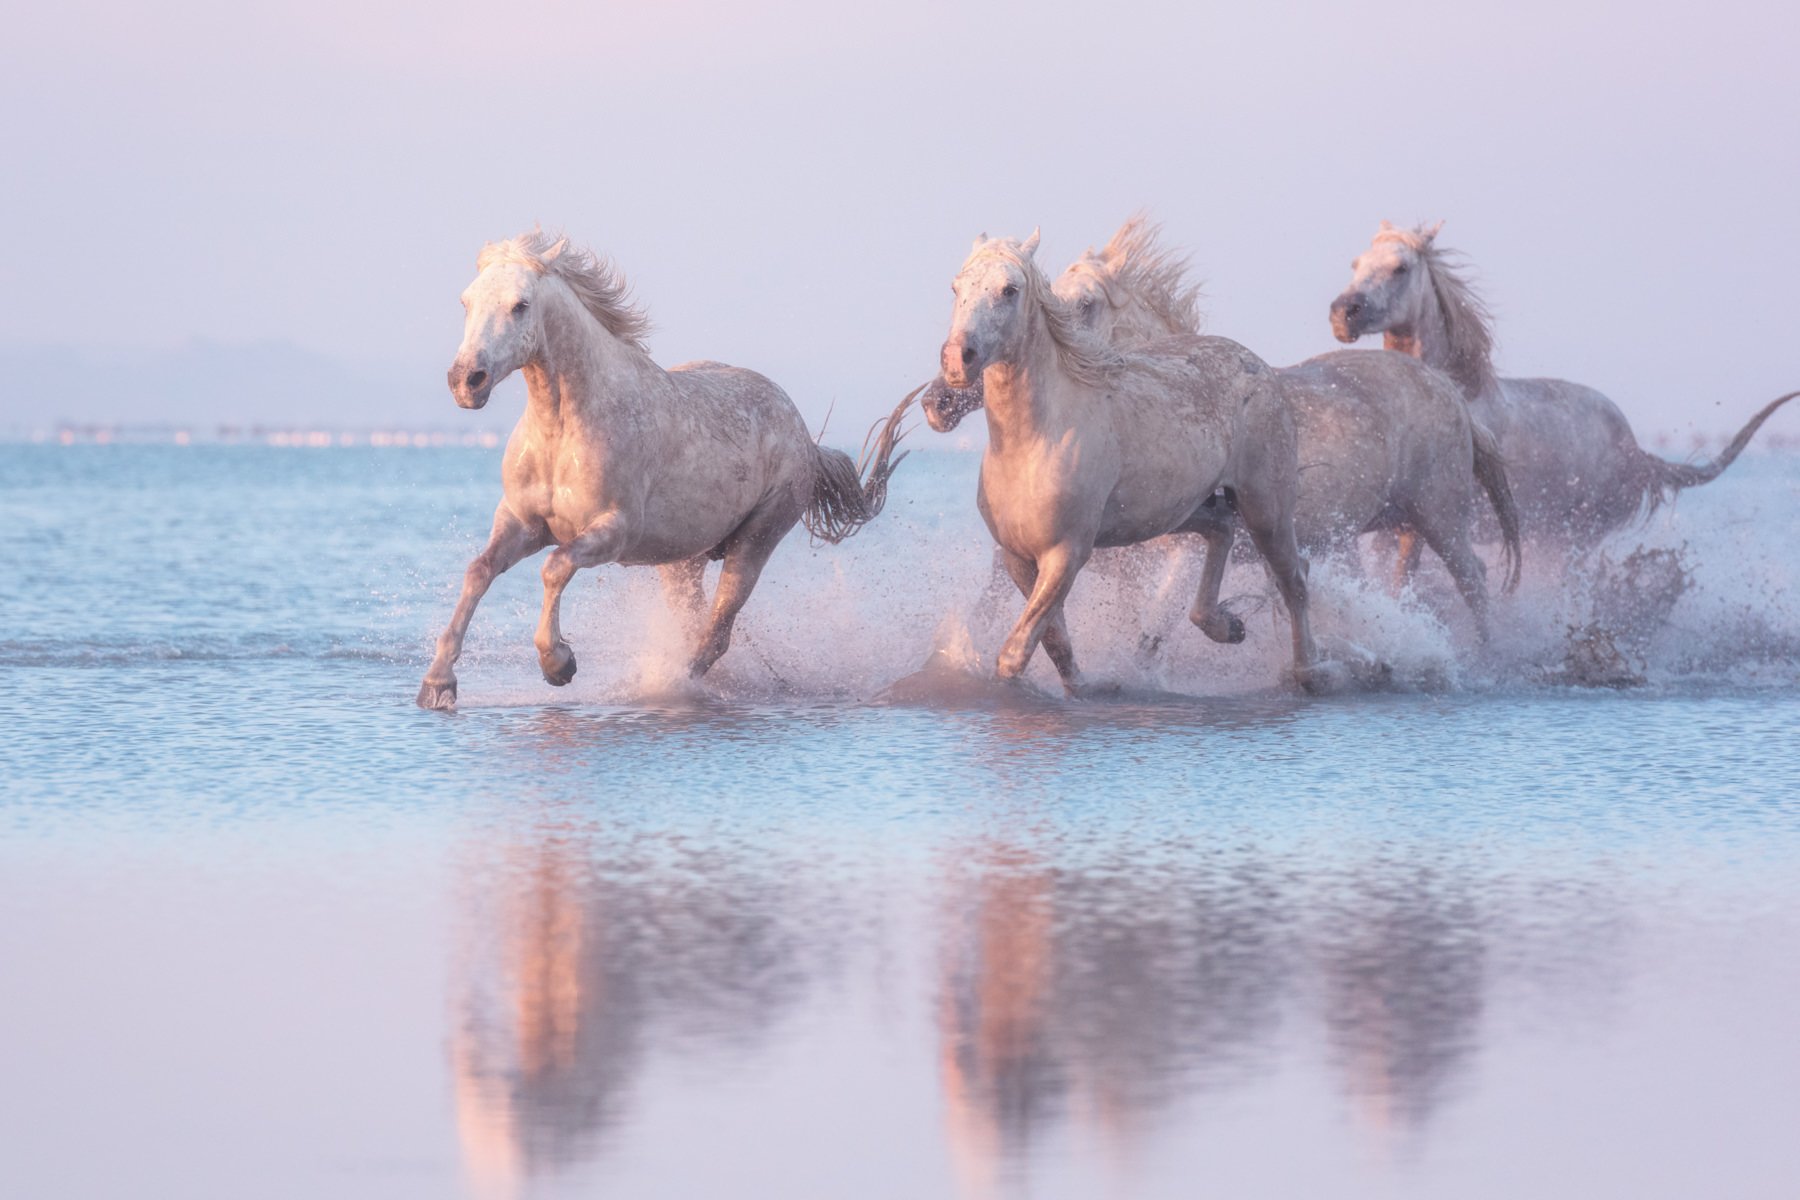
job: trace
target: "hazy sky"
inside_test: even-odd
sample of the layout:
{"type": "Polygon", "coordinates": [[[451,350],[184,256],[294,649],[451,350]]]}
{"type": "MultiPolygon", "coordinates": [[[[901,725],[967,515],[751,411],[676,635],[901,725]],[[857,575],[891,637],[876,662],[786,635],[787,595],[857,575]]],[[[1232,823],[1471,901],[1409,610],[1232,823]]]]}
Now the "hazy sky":
{"type": "MultiPolygon", "coordinates": [[[[285,341],[406,380],[400,404],[422,424],[480,420],[453,410],[442,379],[461,332],[457,298],[481,244],[541,220],[617,257],[652,310],[660,361],[707,356],[758,368],[780,381],[815,422],[834,399],[843,420],[863,423],[932,371],[949,314],[948,284],[975,234],[1043,231],[1043,260],[1056,267],[1146,206],[1207,277],[1209,326],[1281,364],[1332,348],[1325,311],[1380,220],[1447,219],[1443,241],[1471,255],[1499,318],[1501,364],[1511,373],[1556,373],[1602,387],[1645,429],[1726,428],[1800,377],[1800,6],[1776,1],[1672,6],[1581,3],[1218,5],[913,3],[882,10],[836,2],[739,4],[224,3],[122,4],[14,5],[0,59],[7,181],[0,204],[12,242],[0,297],[0,344],[159,348],[193,339],[285,341]]],[[[354,406],[323,394],[306,420],[355,423],[354,406]]],[[[501,420],[517,416],[518,396],[500,396],[501,420]]]]}

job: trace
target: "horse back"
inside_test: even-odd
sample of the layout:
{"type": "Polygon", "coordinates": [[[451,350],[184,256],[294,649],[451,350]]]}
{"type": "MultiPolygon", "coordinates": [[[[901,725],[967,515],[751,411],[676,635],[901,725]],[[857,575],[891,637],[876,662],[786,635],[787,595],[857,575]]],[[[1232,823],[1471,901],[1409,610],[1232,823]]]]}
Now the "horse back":
{"type": "Polygon", "coordinates": [[[1534,377],[1501,379],[1500,386],[1502,398],[1515,421],[1530,421],[1534,427],[1558,427],[1584,441],[1608,441],[1615,445],[1638,446],[1629,421],[1615,403],[1595,388],[1562,379],[1534,377]]]}
{"type": "Polygon", "coordinates": [[[1497,434],[1527,532],[1582,539],[1622,524],[1638,511],[1643,497],[1637,468],[1641,453],[1629,423],[1617,406],[1596,389],[1557,378],[1502,379],[1497,391],[1477,413],[1497,434]]]}
{"type": "Polygon", "coordinates": [[[1292,461],[1292,426],[1287,413],[1280,407],[1274,372],[1263,360],[1234,340],[1210,335],[1172,335],[1132,349],[1110,379],[1104,403],[1118,450],[1119,480],[1107,503],[1108,519],[1099,544],[1124,544],[1182,527],[1238,468],[1262,472],[1265,459],[1292,461]]]}
{"type": "Polygon", "coordinates": [[[667,373],[676,390],[677,424],[685,434],[774,461],[806,457],[800,453],[811,441],[796,405],[778,384],[756,371],[708,360],[699,360],[674,366],[667,373]]]}

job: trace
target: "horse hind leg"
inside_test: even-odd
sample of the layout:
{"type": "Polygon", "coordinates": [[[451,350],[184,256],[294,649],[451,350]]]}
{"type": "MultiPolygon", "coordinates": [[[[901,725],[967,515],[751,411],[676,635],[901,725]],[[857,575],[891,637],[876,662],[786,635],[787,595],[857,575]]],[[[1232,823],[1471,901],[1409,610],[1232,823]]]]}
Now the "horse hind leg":
{"type": "Polygon", "coordinates": [[[1446,529],[1436,527],[1428,521],[1418,524],[1419,534],[1443,562],[1473,616],[1479,641],[1485,645],[1490,637],[1489,600],[1486,584],[1486,566],[1474,551],[1468,525],[1446,529]]]}
{"type": "Polygon", "coordinates": [[[544,589],[542,613],[534,641],[539,654],[540,667],[546,681],[554,686],[565,686],[576,674],[576,659],[560,628],[560,600],[565,589],[577,570],[616,560],[624,541],[624,530],[616,514],[606,513],[588,525],[582,532],[548,556],[542,571],[544,589]]]}
{"type": "Polygon", "coordinates": [[[1223,644],[1237,644],[1245,641],[1246,631],[1242,620],[1220,603],[1219,596],[1235,537],[1235,526],[1227,521],[1209,522],[1195,529],[1205,542],[1206,550],[1201,582],[1189,615],[1189,620],[1210,639],[1223,644]]]}
{"type": "Polygon", "coordinates": [[[704,575],[710,557],[705,554],[663,565],[657,569],[667,602],[679,620],[684,634],[689,639],[697,638],[704,622],[706,610],[704,575]]]}
{"type": "Polygon", "coordinates": [[[778,544],[799,519],[801,509],[783,505],[780,509],[754,512],[728,540],[709,620],[699,639],[689,664],[690,679],[703,677],[729,648],[736,618],[759,580],[761,572],[778,544]]]}
{"type": "Polygon", "coordinates": [[[1308,564],[1300,551],[1293,525],[1291,507],[1284,509],[1276,499],[1240,490],[1238,507],[1253,543],[1268,564],[1290,618],[1293,647],[1292,679],[1308,692],[1319,693],[1340,689],[1349,679],[1342,665],[1320,661],[1310,626],[1308,564]]]}

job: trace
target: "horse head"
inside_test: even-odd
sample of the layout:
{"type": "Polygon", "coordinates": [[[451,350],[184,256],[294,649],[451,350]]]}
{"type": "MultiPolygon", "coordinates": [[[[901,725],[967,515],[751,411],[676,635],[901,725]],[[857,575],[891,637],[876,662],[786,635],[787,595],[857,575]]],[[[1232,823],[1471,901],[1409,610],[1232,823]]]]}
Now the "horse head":
{"type": "Polygon", "coordinates": [[[1430,274],[1424,259],[1442,224],[1405,231],[1383,221],[1369,248],[1352,262],[1353,277],[1349,286],[1332,303],[1329,316],[1335,337],[1348,344],[1367,334],[1391,331],[1405,333],[1414,329],[1429,300],[1430,274]]]}
{"type": "Polygon", "coordinates": [[[951,388],[970,388],[989,363],[1006,360],[1024,338],[1030,324],[1029,300],[1045,290],[1032,258],[1039,242],[1036,230],[1025,240],[979,237],[951,286],[955,299],[949,335],[943,345],[941,357],[943,379],[951,388]]]}
{"type": "Polygon", "coordinates": [[[1104,341],[1113,342],[1121,324],[1134,328],[1148,310],[1134,295],[1113,285],[1113,273],[1104,259],[1090,249],[1066,269],[1053,285],[1053,293],[1073,309],[1082,327],[1104,341]]]}
{"type": "Polygon", "coordinates": [[[478,274],[460,297],[466,312],[463,339],[448,374],[449,387],[457,404],[466,409],[482,409],[495,385],[525,364],[541,339],[541,306],[535,302],[548,274],[547,268],[568,246],[565,238],[539,249],[508,241],[486,246],[478,260],[478,274]],[[508,252],[518,245],[519,252],[508,252]]]}

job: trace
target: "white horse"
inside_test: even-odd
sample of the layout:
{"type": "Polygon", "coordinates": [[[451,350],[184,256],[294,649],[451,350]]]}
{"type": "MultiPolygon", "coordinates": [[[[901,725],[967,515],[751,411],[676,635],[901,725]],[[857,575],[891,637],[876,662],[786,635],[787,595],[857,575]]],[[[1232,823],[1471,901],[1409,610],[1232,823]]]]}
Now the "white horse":
{"type": "MultiPolygon", "coordinates": [[[[1335,351],[1275,372],[1296,418],[1301,474],[1295,513],[1296,535],[1303,552],[1335,554],[1354,562],[1359,534],[1402,528],[1419,533],[1444,562],[1474,616],[1479,635],[1486,640],[1488,601],[1484,566],[1471,545],[1476,487],[1485,491],[1501,527],[1509,590],[1517,584],[1520,557],[1518,520],[1505,469],[1492,436],[1473,421],[1451,380],[1409,356],[1386,351],[1335,351]]],[[[1153,229],[1129,221],[1103,254],[1084,256],[1056,282],[1056,296],[1074,307],[1088,328],[1119,341],[1145,329],[1177,329],[1192,322],[1192,289],[1184,286],[1181,263],[1157,249],[1153,229]]],[[[1228,524],[1209,534],[1205,581],[1196,611],[1208,616],[1202,628],[1224,627],[1230,641],[1242,638],[1241,622],[1215,605],[1233,534],[1228,524]]]]}
{"type": "MultiPolygon", "coordinates": [[[[1478,422],[1492,429],[1507,465],[1526,534],[1580,551],[1686,488],[1712,481],[1734,461],[1766,419],[1797,392],[1782,396],[1758,411],[1714,461],[1690,465],[1667,461],[1641,450],[1623,413],[1607,397],[1589,387],[1557,379],[1501,379],[1492,365],[1490,318],[1481,300],[1456,268],[1454,252],[1436,245],[1440,224],[1403,231],[1383,221],[1369,249],[1354,260],[1352,284],[1330,305],[1334,336],[1348,344],[1369,333],[1383,333],[1386,348],[1417,357],[1453,377],[1478,422]]],[[[1410,569],[1418,547],[1403,545],[1402,571],[1410,569]]]]}
{"type": "Polygon", "coordinates": [[[518,369],[527,380],[527,407],[509,439],[502,469],[503,491],[487,546],[467,567],[462,594],[417,696],[422,708],[454,708],[458,686],[453,670],[474,610],[495,576],[546,546],[554,546],[543,567],[543,609],[535,641],[544,678],[558,687],[571,681],[577,665],[558,623],[561,594],[578,569],[609,563],[658,566],[670,600],[698,630],[705,601],[703,575],[708,559],[723,559],[712,610],[689,662],[690,675],[701,676],[727,650],[734,621],[778,542],[801,520],[815,537],[836,543],[879,514],[897,458],[889,461],[909,395],[883,426],[866,484],[847,455],[816,445],[786,392],[756,372],[711,362],[687,363],[666,371],[653,362],[644,344],[648,319],[629,302],[625,282],[611,265],[561,239],[535,232],[484,247],[474,280],[464,292],[465,336],[447,378],[460,407],[481,409],[496,384],[518,369]]]}
{"type": "MultiPolygon", "coordinates": [[[[1068,301],[1070,289],[1091,284],[1101,290],[1105,303],[1079,299],[1077,313],[1083,325],[1114,348],[1125,349],[1172,336],[1197,335],[1201,328],[1198,288],[1187,282],[1187,260],[1159,246],[1160,227],[1141,213],[1128,219],[1100,250],[1089,249],[1057,278],[1051,290],[1068,301]]],[[[1089,572],[1136,581],[1156,576],[1137,655],[1147,665],[1171,628],[1162,603],[1179,584],[1185,552],[1171,537],[1150,542],[1099,551],[1089,563],[1089,572]]],[[[980,376],[966,389],[949,388],[940,376],[929,383],[919,401],[933,429],[947,433],[983,403],[980,376]]],[[[977,614],[998,613],[1014,589],[1001,548],[996,546],[989,580],[974,608],[977,614]]]]}
{"type": "Polygon", "coordinates": [[[952,284],[956,302],[940,365],[946,386],[964,390],[980,378],[989,433],[977,495],[978,506],[1026,603],[996,662],[1000,678],[1017,678],[1041,641],[1071,695],[1082,683],[1064,620],[1064,600],[1096,546],[1132,545],[1173,531],[1209,531],[1221,519],[1215,493],[1223,491],[1269,563],[1291,620],[1295,679],[1308,689],[1329,686],[1337,673],[1318,662],[1309,622],[1305,563],[1293,536],[1293,507],[1299,484],[1293,420],[1270,368],[1244,347],[1222,338],[1188,337],[1121,353],[1083,331],[1074,310],[1057,298],[1033,259],[1039,237],[1024,240],[979,238],[952,284]]]}

